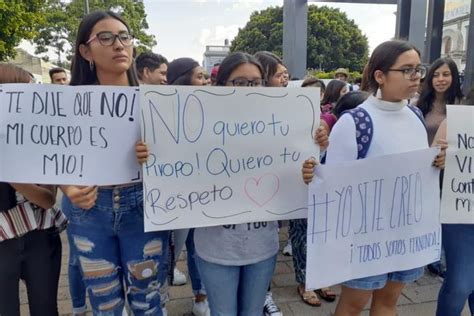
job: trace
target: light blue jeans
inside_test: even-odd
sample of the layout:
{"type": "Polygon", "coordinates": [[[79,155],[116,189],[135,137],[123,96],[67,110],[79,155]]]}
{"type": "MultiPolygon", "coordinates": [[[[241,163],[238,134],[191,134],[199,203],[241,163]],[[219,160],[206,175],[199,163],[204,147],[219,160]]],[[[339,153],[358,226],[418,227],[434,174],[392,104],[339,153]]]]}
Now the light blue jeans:
{"type": "Polygon", "coordinates": [[[76,249],[84,282],[89,292],[89,298],[95,316],[121,316],[125,301],[124,297],[126,292],[130,307],[135,316],[147,315],[152,316],[162,316],[160,290],[166,279],[168,268],[168,253],[169,231],[144,233],[143,202],[143,193],[141,183],[130,186],[111,189],[100,188],[95,206],[89,210],[85,210],[75,207],[66,199],[66,207],[71,207],[70,223],[68,228],[76,249]]]}
{"type": "Polygon", "coordinates": [[[437,315],[442,316],[446,315],[453,316],[460,315],[468,298],[472,314],[474,305],[474,295],[472,294],[474,290],[474,224],[442,224],[442,241],[446,257],[446,274],[438,296],[437,315]]]}
{"type": "Polygon", "coordinates": [[[196,254],[196,262],[206,289],[210,306],[211,316],[261,316],[265,300],[265,296],[275,268],[277,255],[273,256],[268,259],[253,264],[241,266],[229,266],[211,263],[202,259],[196,254]]]}
{"type": "MultiPolygon", "coordinates": [[[[67,232],[69,247],[68,274],[69,286],[69,290],[72,302],[73,312],[74,315],[81,314],[85,312],[87,307],[86,304],[86,289],[81,275],[79,262],[76,248],[72,240],[72,237],[68,228],[67,232]]],[[[71,217],[72,207],[71,203],[69,203],[67,197],[63,195],[62,204],[62,210],[68,219],[71,217]]]]}
{"type": "Polygon", "coordinates": [[[206,294],[205,288],[201,280],[201,277],[197,268],[195,258],[196,255],[194,241],[194,228],[192,229],[183,229],[174,231],[175,237],[175,259],[178,259],[183,248],[184,244],[186,244],[187,254],[187,259],[188,271],[191,281],[192,289],[194,295],[202,294],[206,294]]]}

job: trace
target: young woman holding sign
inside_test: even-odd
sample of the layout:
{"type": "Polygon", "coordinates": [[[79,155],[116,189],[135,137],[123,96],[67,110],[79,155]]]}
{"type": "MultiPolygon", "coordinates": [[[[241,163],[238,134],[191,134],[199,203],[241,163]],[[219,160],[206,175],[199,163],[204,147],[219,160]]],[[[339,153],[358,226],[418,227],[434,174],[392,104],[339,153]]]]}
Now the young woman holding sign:
{"type": "MultiPolygon", "coordinates": [[[[61,186],[64,193],[63,207],[68,208],[71,215],[69,228],[78,254],[82,273],[88,292],[94,315],[122,315],[125,300],[124,296],[126,291],[127,298],[134,315],[162,315],[160,300],[160,288],[164,283],[167,276],[168,232],[159,232],[145,233],[143,226],[143,191],[141,182],[107,187],[93,187],[61,186]]],[[[121,17],[112,12],[97,11],[85,16],[79,26],[75,48],[75,54],[70,85],[93,85],[138,86],[138,81],[133,62],[133,37],[127,24],[121,17]]],[[[140,163],[148,156],[147,147],[142,143],[138,143],[135,149],[140,163]]]]}
{"type": "MultiPolygon", "coordinates": [[[[53,207],[55,203],[56,188],[52,186],[14,183],[0,183],[0,315],[11,316],[20,315],[19,283],[21,278],[25,283],[28,295],[29,310],[31,315],[58,315],[57,304],[57,294],[61,263],[61,241],[58,233],[65,228],[67,220],[61,211],[53,207]]],[[[0,84],[9,83],[30,83],[32,79],[31,75],[26,71],[13,65],[0,63],[0,84]]]]}
{"type": "MultiPolygon", "coordinates": [[[[372,120],[374,129],[370,146],[365,154],[359,151],[361,147],[356,139],[356,131],[361,127],[357,127],[354,118],[351,114],[343,114],[334,126],[330,136],[330,145],[327,151],[327,164],[331,164],[365,158],[405,152],[428,148],[427,133],[420,117],[415,113],[416,109],[407,107],[407,100],[415,94],[422,79],[427,71],[421,64],[419,52],[416,48],[407,42],[399,41],[389,41],[379,45],[374,51],[364,71],[362,90],[368,91],[372,95],[357,108],[363,109],[358,113],[366,113],[372,120]]],[[[359,315],[370,299],[372,299],[370,314],[383,316],[396,314],[396,303],[406,283],[413,282],[423,274],[423,267],[403,271],[396,271],[384,274],[347,281],[342,286],[341,296],[334,314],[338,316],[359,315]]],[[[307,184],[312,180],[314,165],[312,161],[306,161],[303,167],[303,179],[307,184]]],[[[434,165],[443,169],[445,150],[434,160],[434,165]]]]}
{"type": "MultiPolygon", "coordinates": [[[[267,289],[274,271],[279,246],[276,221],[256,225],[246,224],[199,228],[195,230],[196,259],[202,280],[206,288],[212,315],[238,315],[261,316],[267,289]]],[[[216,81],[216,86],[251,86],[255,87],[264,85],[263,73],[261,65],[253,56],[245,53],[233,53],[226,57],[220,66],[216,81]]]]}
{"type": "MultiPolygon", "coordinates": [[[[436,316],[450,315],[457,316],[461,314],[468,299],[471,312],[474,316],[474,224],[442,224],[442,244],[445,252],[446,260],[446,270],[444,279],[438,297],[436,316]]],[[[446,118],[441,124],[434,138],[433,145],[444,144],[447,137],[447,122],[446,118]]],[[[463,102],[467,105],[473,105],[474,100],[467,99],[463,102]]]]}

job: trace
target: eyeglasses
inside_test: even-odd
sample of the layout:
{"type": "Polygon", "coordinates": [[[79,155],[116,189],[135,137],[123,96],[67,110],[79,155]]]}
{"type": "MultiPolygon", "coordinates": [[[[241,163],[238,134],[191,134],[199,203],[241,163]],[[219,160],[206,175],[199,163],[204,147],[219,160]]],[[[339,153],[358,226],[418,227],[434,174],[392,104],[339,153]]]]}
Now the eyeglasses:
{"type": "Polygon", "coordinates": [[[227,81],[227,83],[231,83],[233,86],[242,87],[260,87],[265,85],[265,81],[263,79],[259,78],[253,80],[249,80],[245,78],[235,78],[237,79],[227,81]]]}
{"type": "Polygon", "coordinates": [[[402,72],[405,79],[415,79],[416,74],[418,74],[420,75],[420,79],[422,79],[426,76],[427,70],[427,69],[425,66],[421,65],[414,68],[413,67],[400,69],[389,69],[386,71],[395,71],[402,72]]]}
{"type": "Polygon", "coordinates": [[[112,32],[108,31],[104,31],[98,33],[89,39],[86,43],[87,44],[91,43],[93,40],[97,39],[102,46],[112,46],[115,42],[117,38],[118,38],[122,45],[126,47],[132,46],[134,37],[126,31],[119,32],[118,34],[113,34],[112,32]]]}

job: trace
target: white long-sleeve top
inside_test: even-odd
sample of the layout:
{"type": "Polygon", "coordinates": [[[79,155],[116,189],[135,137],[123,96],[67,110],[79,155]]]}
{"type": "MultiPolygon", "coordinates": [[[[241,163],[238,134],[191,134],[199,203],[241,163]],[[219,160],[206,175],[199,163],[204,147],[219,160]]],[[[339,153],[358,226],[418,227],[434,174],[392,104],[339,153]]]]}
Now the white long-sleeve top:
{"type": "MultiPolygon", "coordinates": [[[[365,158],[386,155],[406,152],[429,148],[426,129],[420,119],[407,105],[407,101],[395,102],[389,102],[378,99],[372,95],[368,99],[359,106],[365,109],[369,114],[372,120],[373,126],[373,132],[372,141],[365,158]]],[[[330,144],[327,150],[326,163],[329,164],[346,161],[356,160],[358,155],[356,136],[356,127],[352,116],[348,114],[343,114],[332,129],[329,139],[330,144]]]]}

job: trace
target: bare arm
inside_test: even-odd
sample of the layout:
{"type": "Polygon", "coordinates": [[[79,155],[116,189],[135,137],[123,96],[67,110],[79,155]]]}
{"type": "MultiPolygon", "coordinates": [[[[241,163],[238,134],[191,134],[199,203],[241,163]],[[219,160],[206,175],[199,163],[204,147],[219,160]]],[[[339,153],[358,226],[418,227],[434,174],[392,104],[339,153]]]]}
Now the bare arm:
{"type": "Polygon", "coordinates": [[[447,141],[447,120],[445,119],[440,125],[435,136],[432,145],[431,143],[431,147],[440,146],[441,150],[442,151],[438,154],[433,162],[433,165],[440,169],[444,169],[445,166],[446,150],[448,146],[447,141]]]}
{"type": "Polygon", "coordinates": [[[22,194],[26,199],[32,203],[41,207],[41,208],[48,209],[55,205],[56,199],[56,188],[53,186],[45,186],[33,184],[11,183],[10,184],[14,189],[22,194]]]}

